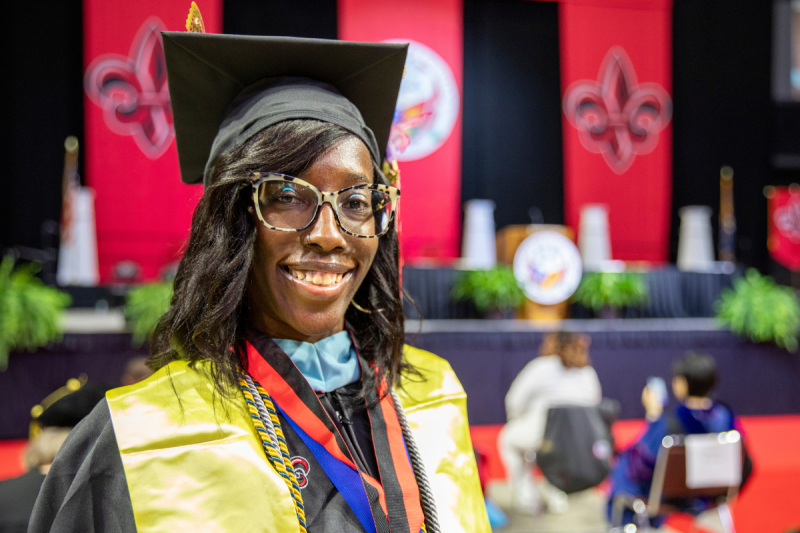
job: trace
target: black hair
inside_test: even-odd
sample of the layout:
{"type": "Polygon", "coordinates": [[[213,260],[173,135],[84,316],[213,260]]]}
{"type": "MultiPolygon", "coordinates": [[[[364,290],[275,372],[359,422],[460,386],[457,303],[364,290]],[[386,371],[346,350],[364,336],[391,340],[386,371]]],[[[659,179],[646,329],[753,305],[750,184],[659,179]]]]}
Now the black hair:
{"type": "MultiPolygon", "coordinates": [[[[561,359],[562,365],[566,368],[581,368],[591,365],[591,361],[588,355],[588,351],[582,349],[581,344],[589,340],[587,335],[581,333],[562,331],[557,331],[548,335],[547,339],[553,344],[552,348],[554,352],[561,359]]],[[[551,354],[541,354],[544,355],[553,355],[551,354]]]]}
{"type": "MultiPolygon", "coordinates": [[[[347,137],[358,138],[346,130],[330,123],[312,120],[292,120],[276,124],[260,132],[243,144],[224,153],[216,163],[211,182],[194,211],[189,242],[174,279],[174,293],[169,309],[160,320],[153,335],[149,363],[154,370],[178,359],[193,362],[210,361],[217,390],[226,395],[226,385],[235,386],[245,361],[246,345],[245,336],[249,322],[245,295],[248,285],[256,235],[256,222],[251,213],[252,195],[249,178],[253,172],[273,172],[298,176],[318,158],[347,137]]],[[[379,240],[378,248],[372,265],[354,298],[369,314],[349,307],[344,317],[356,340],[362,356],[375,365],[378,381],[385,376],[388,387],[399,381],[401,372],[414,370],[403,361],[404,326],[399,283],[397,234],[393,225],[379,240]]],[[[373,161],[375,183],[390,184],[373,161]]],[[[375,380],[371,374],[365,376],[364,394],[375,388],[375,380]]]]}
{"type": "Polygon", "coordinates": [[[707,397],[717,384],[717,371],[715,359],[711,355],[693,352],[688,352],[673,362],[673,376],[678,377],[683,377],[686,381],[688,386],[687,395],[695,397],[707,397]]]}

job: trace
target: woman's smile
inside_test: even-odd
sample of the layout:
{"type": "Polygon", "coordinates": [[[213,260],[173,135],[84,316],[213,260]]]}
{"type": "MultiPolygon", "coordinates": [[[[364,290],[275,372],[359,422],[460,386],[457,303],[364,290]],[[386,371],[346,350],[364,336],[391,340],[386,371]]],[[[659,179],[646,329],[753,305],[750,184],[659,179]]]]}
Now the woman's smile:
{"type": "Polygon", "coordinates": [[[347,284],[352,282],[356,268],[350,268],[337,264],[324,264],[318,263],[311,265],[280,265],[283,271],[302,295],[318,299],[337,298],[345,289],[347,284]]]}

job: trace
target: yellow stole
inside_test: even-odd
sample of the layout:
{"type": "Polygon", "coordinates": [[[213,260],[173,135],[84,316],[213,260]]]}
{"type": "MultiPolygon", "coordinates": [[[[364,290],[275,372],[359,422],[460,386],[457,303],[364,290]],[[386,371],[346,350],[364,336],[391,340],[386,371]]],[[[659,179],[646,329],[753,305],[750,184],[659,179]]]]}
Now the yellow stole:
{"type": "MultiPolygon", "coordinates": [[[[288,488],[267,460],[240,391],[234,390],[225,398],[215,392],[208,365],[174,361],[144,381],[106,393],[111,417],[125,472],[138,533],[189,531],[229,533],[261,532],[280,533],[300,531],[288,488]]],[[[407,361],[420,370],[424,379],[406,378],[398,393],[422,456],[436,500],[442,531],[490,533],[469,433],[466,412],[466,395],[448,363],[431,353],[406,346],[404,352],[407,361]]]]}

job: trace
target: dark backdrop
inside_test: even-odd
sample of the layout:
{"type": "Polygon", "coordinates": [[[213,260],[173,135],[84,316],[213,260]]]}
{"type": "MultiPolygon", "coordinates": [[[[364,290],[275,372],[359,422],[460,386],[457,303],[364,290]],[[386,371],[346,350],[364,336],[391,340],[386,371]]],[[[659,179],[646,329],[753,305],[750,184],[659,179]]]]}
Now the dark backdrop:
{"type": "Polygon", "coordinates": [[[772,181],[770,162],[773,140],[773,107],[770,89],[771,39],[771,2],[762,0],[675,0],[673,24],[673,197],[671,247],[673,261],[677,252],[679,207],[692,204],[708,205],[714,208],[713,224],[716,240],[719,208],[719,171],[721,166],[730,165],[734,170],[734,201],[737,223],[738,257],[746,264],[765,268],[767,263],[766,236],[766,200],[762,193],[763,187],[772,181]]]}
{"type": "Polygon", "coordinates": [[[337,39],[337,0],[223,0],[223,32],[230,34],[265,35],[337,39]]]}
{"type": "Polygon", "coordinates": [[[47,220],[59,221],[61,208],[61,184],[64,154],[64,141],[69,134],[77,136],[83,150],[82,15],[81,0],[66,0],[54,1],[31,0],[23,2],[3,2],[4,29],[0,34],[0,45],[3,73],[1,87],[3,103],[0,107],[0,250],[13,245],[41,248],[41,225],[47,220]]]}
{"type": "MultiPolygon", "coordinates": [[[[773,104],[770,99],[771,7],[767,0],[675,0],[673,26],[674,167],[671,246],[673,258],[677,247],[679,206],[702,203],[719,209],[718,171],[725,163],[734,167],[739,256],[743,261],[780,275],[784,272],[768,259],[766,248],[766,204],[761,191],[766,184],[800,183],[800,104],[773,104]]],[[[540,206],[546,223],[563,222],[563,200],[557,3],[522,0],[464,0],[463,199],[490,198],[503,207],[497,211],[497,226],[529,222],[528,208],[540,206]]],[[[41,228],[45,220],[59,220],[64,138],[73,134],[83,141],[82,16],[80,0],[47,1],[11,2],[5,11],[9,23],[1,38],[4,69],[2,89],[5,103],[0,110],[0,249],[14,245],[42,247],[41,228]]],[[[283,35],[336,38],[336,0],[224,0],[224,32],[283,35]]]]}
{"type": "Polygon", "coordinates": [[[464,0],[464,58],[462,199],[487,198],[496,202],[495,222],[498,228],[511,224],[531,223],[527,212],[533,206],[539,206],[546,223],[563,224],[563,189],[558,22],[558,3],[522,0],[464,0]]]}
{"type": "MultiPolygon", "coordinates": [[[[735,205],[738,227],[738,256],[745,264],[779,271],[769,262],[766,247],[766,202],[762,193],[764,185],[800,182],[800,104],[772,104],[770,90],[771,38],[771,3],[763,0],[675,0],[673,11],[673,183],[670,257],[676,260],[680,207],[694,204],[709,205],[715,210],[712,220],[716,239],[719,202],[719,169],[730,164],[735,170],[735,205]]],[[[540,206],[546,223],[563,223],[563,197],[557,3],[516,0],[465,0],[464,27],[464,141],[462,199],[489,198],[497,202],[496,226],[529,223],[528,207],[540,206]]]]}

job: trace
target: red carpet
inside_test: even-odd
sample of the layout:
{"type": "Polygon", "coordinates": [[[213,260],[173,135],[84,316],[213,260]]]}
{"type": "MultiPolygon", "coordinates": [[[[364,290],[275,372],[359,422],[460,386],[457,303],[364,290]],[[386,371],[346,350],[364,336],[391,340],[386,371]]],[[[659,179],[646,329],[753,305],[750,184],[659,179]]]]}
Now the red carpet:
{"type": "Polygon", "coordinates": [[[0,480],[16,477],[24,473],[25,469],[22,460],[22,456],[27,440],[7,440],[5,441],[0,441],[0,480]]]}
{"type": "MultiPolygon", "coordinates": [[[[742,417],[742,424],[749,450],[754,462],[754,470],[751,479],[733,507],[733,511],[737,533],[784,533],[792,527],[800,527],[800,415],[786,416],[766,416],[742,417]]],[[[483,449],[487,456],[488,475],[490,479],[505,479],[505,471],[497,452],[496,443],[500,425],[472,426],[471,432],[474,445],[483,449]]],[[[23,474],[21,457],[26,440],[0,441],[0,480],[23,474]]],[[[642,429],[642,420],[627,420],[615,423],[613,430],[618,448],[622,449],[631,443],[642,429]]],[[[683,517],[675,517],[669,524],[675,529],[689,531],[688,521],[683,517]]]]}
{"type": "MultiPolygon", "coordinates": [[[[792,527],[800,527],[800,415],[760,416],[742,417],[741,421],[748,448],[754,463],[753,475],[733,506],[734,521],[737,533],[784,533],[792,527]]],[[[471,431],[474,445],[481,448],[488,456],[487,467],[489,479],[505,479],[505,471],[496,449],[497,435],[502,426],[498,425],[472,426],[471,431]]],[[[634,441],[644,425],[641,420],[626,420],[615,423],[613,430],[618,449],[622,449],[634,441]]],[[[683,516],[670,521],[670,526],[680,531],[689,531],[688,522],[683,516]]]]}

